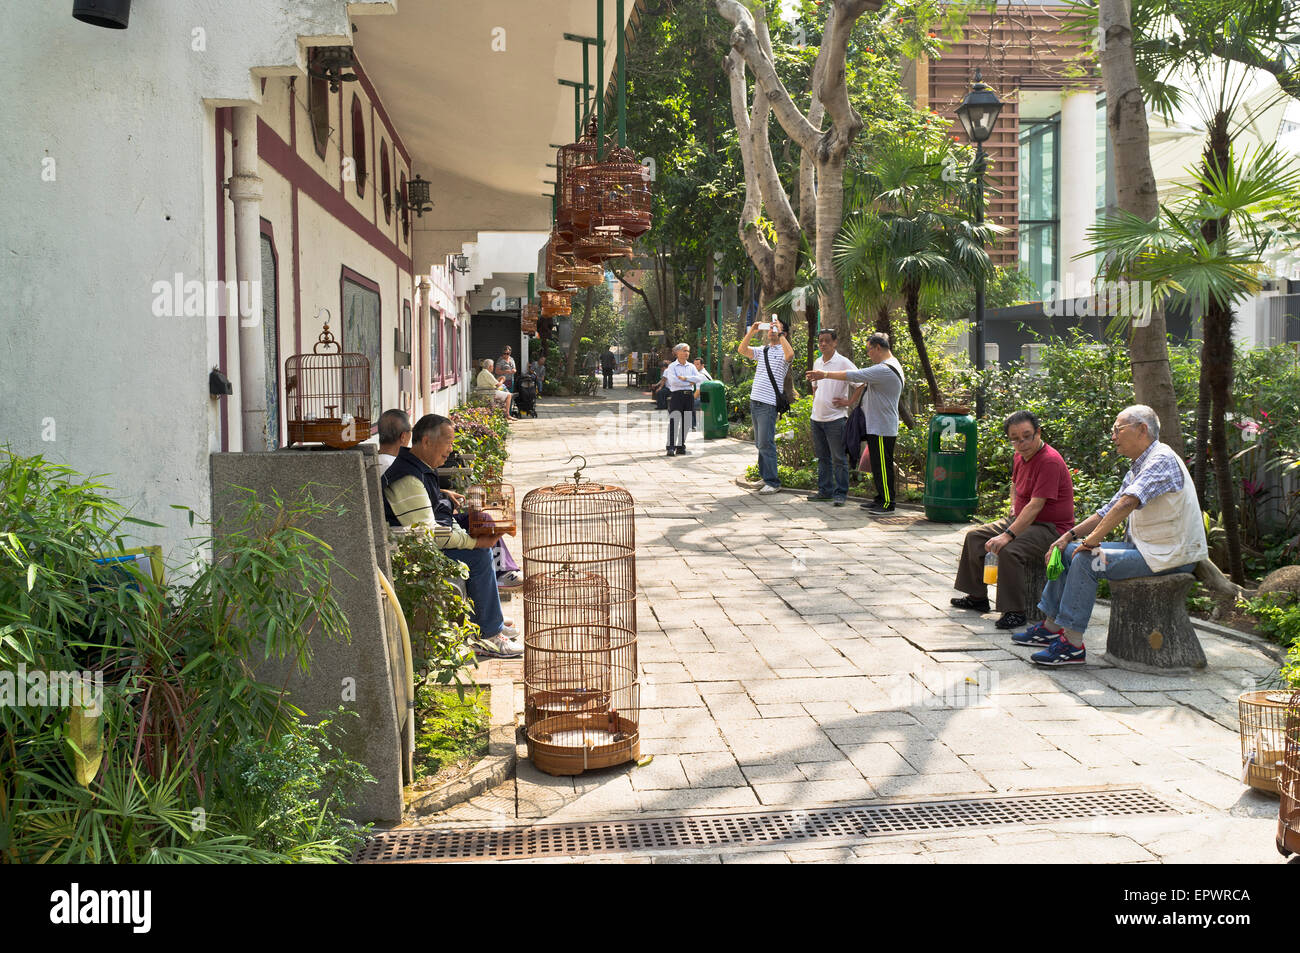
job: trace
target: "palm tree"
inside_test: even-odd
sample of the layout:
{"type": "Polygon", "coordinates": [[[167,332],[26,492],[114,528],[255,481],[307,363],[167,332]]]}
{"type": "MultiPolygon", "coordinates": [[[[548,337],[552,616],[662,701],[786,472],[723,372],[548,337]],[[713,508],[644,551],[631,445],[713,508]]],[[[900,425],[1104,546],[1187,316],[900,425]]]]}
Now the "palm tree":
{"type": "Polygon", "coordinates": [[[1127,213],[1102,220],[1090,231],[1095,251],[1108,254],[1103,276],[1112,281],[1122,277],[1151,284],[1153,305],[1159,306],[1174,292],[1187,296],[1204,313],[1202,374],[1210,395],[1209,436],[1221,514],[1228,544],[1230,577],[1239,585],[1245,582],[1225,423],[1231,386],[1233,303],[1260,290],[1265,257],[1271,248],[1294,240],[1300,228],[1300,174],[1291,158],[1270,145],[1240,159],[1230,144],[1222,159],[1190,171],[1195,182],[1175,207],[1163,206],[1152,222],[1127,213]]]}
{"type": "Polygon", "coordinates": [[[849,210],[835,245],[836,264],[844,278],[846,299],[854,310],[877,315],[877,326],[888,325],[888,311],[901,304],[934,405],[943,402],[923,337],[921,325],[921,304],[926,297],[953,291],[973,282],[976,275],[991,273],[991,261],[985,248],[1001,229],[994,224],[975,225],[963,211],[960,202],[973,187],[969,179],[947,182],[940,169],[957,167],[927,154],[923,143],[891,142],[872,154],[870,170],[857,169],[851,180],[849,210]]]}

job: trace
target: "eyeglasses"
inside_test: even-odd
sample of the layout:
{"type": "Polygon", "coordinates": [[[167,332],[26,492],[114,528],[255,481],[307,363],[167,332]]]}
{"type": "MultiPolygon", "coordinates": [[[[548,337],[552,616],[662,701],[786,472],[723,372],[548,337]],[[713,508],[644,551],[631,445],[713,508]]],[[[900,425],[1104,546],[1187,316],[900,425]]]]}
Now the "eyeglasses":
{"type": "Polygon", "coordinates": [[[1026,436],[1022,436],[1018,437],[1009,435],[1005,437],[1006,442],[1010,444],[1017,444],[1030,442],[1037,436],[1037,432],[1026,436]]]}
{"type": "Polygon", "coordinates": [[[1111,430],[1111,435],[1112,437],[1116,436],[1119,432],[1132,426],[1132,424],[1125,424],[1123,425],[1113,426],[1111,430]]]}

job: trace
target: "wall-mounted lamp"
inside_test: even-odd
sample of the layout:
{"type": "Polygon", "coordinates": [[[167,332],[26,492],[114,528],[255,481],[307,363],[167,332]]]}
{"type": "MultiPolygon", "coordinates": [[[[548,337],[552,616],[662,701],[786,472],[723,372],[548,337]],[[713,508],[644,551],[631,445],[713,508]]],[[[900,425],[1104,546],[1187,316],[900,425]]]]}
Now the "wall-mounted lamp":
{"type": "Polygon", "coordinates": [[[129,20],[131,0],[77,0],[74,4],[73,17],[82,22],[92,25],[113,29],[127,29],[129,20]]]}
{"type": "Polygon", "coordinates": [[[418,217],[422,217],[423,213],[432,210],[433,206],[430,194],[430,183],[417,174],[414,179],[407,182],[407,196],[399,194],[397,200],[397,205],[400,210],[410,210],[415,212],[418,217]]]}
{"type": "Polygon", "coordinates": [[[309,56],[308,73],[314,78],[328,80],[330,92],[339,92],[341,82],[354,82],[358,80],[357,74],[344,71],[356,67],[354,49],[350,46],[334,46],[330,47],[313,47],[309,56]]]}
{"type": "Polygon", "coordinates": [[[452,257],[452,267],[454,271],[465,275],[469,270],[468,257],[463,254],[457,254],[452,257]]]}

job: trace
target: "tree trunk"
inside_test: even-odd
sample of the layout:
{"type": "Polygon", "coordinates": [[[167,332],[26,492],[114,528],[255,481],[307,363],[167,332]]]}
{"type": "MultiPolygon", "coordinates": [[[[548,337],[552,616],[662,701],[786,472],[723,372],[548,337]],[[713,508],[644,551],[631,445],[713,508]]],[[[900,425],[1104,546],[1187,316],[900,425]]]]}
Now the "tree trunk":
{"type": "Polygon", "coordinates": [[[1196,413],[1196,421],[1193,480],[1200,507],[1203,511],[1208,509],[1206,495],[1208,479],[1209,461],[1208,457],[1210,404],[1210,389],[1209,378],[1206,372],[1206,366],[1209,356],[1203,330],[1202,335],[1203,339],[1200,364],[1198,388],[1198,401],[1196,413]]]}
{"type": "MultiPolygon", "coordinates": [[[[1100,59],[1107,101],[1107,123],[1113,140],[1118,207],[1149,222],[1158,214],[1157,186],[1151,163],[1146,107],[1138,80],[1132,42],[1132,31],[1127,0],[1099,0],[1099,22],[1105,38],[1100,59]]],[[[1166,324],[1163,309],[1153,309],[1149,322],[1140,327],[1136,321],[1130,326],[1129,347],[1136,401],[1153,407],[1161,422],[1162,439],[1182,455],[1183,447],[1181,425],[1168,357],[1166,324]]]]}
{"type": "Polygon", "coordinates": [[[918,361],[926,378],[933,406],[937,408],[941,403],[939,388],[928,354],[919,317],[919,288],[908,288],[905,293],[905,307],[909,332],[918,356],[918,361]]]}
{"type": "Polygon", "coordinates": [[[583,320],[580,325],[574,327],[571,334],[571,340],[566,359],[566,376],[571,378],[575,376],[576,359],[581,339],[586,333],[590,325],[591,315],[593,304],[593,288],[586,288],[583,320]]]}
{"type": "Polygon", "coordinates": [[[876,318],[874,325],[874,330],[884,333],[888,336],[892,344],[894,340],[892,325],[891,310],[887,302],[883,302],[878,306],[876,318]]]}
{"type": "Polygon", "coordinates": [[[1232,353],[1231,335],[1232,313],[1230,308],[1212,301],[1204,320],[1207,347],[1212,345],[1216,358],[1209,364],[1211,397],[1210,442],[1219,502],[1229,559],[1229,576],[1237,585],[1244,585],[1245,580],[1239,522],[1226,435],[1226,417],[1231,386],[1232,366],[1232,353]],[[1225,354],[1226,360],[1219,359],[1225,354]]]}

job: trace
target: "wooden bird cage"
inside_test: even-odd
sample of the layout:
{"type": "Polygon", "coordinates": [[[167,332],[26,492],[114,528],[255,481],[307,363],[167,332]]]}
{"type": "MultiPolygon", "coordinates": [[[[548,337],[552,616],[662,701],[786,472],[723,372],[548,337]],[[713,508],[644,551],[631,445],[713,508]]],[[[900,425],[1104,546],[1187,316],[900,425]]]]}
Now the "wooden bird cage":
{"type": "Polygon", "coordinates": [[[503,535],[515,536],[517,532],[516,503],[515,491],[512,485],[503,483],[471,486],[465,491],[468,511],[468,530],[471,536],[480,537],[503,535]]]}
{"type": "Polygon", "coordinates": [[[528,334],[535,334],[538,326],[538,320],[540,316],[540,306],[536,303],[525,303],[521,305],[520,315],[521,325],[521,332],[528,334]]]}
{"type": "Polygon", "coordinates": [[[583,482],[578,473],[574,481],[532,490],[523,500],[525,730],[530,757],[538,769],[553,775],[570,775],[639,758],[640,687],[637,678],[634,500],[624,488],[583,482]]]}
{"type": "Polygon", "coordinates": [[[596,153],[594,120],[583,139],[558,148],[556,156],[556,192],[557,196],[556,217],[556,230],[565,237],[569,237],[573,234],[574,224],[572,214],[574,206],[573,190],[576,183],[571,177],[571,173],[578,168],[593,163],[596,153]]]}
{"type": "Polygon", "coordinates": [[[592,230],[616,229],[630,241],[648,230],[651,226],[652,196],[648,170],[636,161],[634,153],[628,148],[618,148],[611,151],[604,161],[588,167],[582,178],[583,190],[580,201],[580,209],[592,230]]]}
{"type": "Polygon", "coordinates": [[[1286,749],[1286,723],[1289,694],[1284,691],[1271,690],[1267,691],[1248,691],[1239,696],[1239,732],[1241,749],[1243,781],[1256,789],[1272,794],[1279,793],[1279,776],[1286,749]]]}
{"type": "Polygon", "coordinates": [[[570,315],[572,311],[572,294],[568,292],[550,291],[541,291],[540,296],[540,316],[545,318],[570,315]]]}
{"type": "Polygon", "coordinates": [[[1300,853],[1300,690],[1291,695],[1287,706],[1284,743],[1284,754],[1279,774],[1278,785],[1280,796],[1278,831],[1276,840],[1278,849],[1284,856],[1300,853]]]}
{"type": "Polygon", "coordinates": [[[370,362],[363,354],[345,353],[326,323],[311,354],[299,354],[289,357],[285,363],[288,444],[319,443],[340,449],[352,447],[369,438],[371,426],[370,362]]]}
{"type": "Polygon", "coordinates": [[[545,277],[547,286],[563,291],[596,286],[603,280],[604,270],[600,265],[586,262],[579,262],[570,257],[562,255],[557,251],[555,233],[552,233],[552,238],[547,248],[545,277]]]}
{"type": "Polygon", "coordinates": [[[591,228],[587,233],[575,235],[573,240],[574,256],[579,262],[602,262],[610,259],[630,257],[633,251],[630,242],[618,228],[602,228],[591,228]]]}

